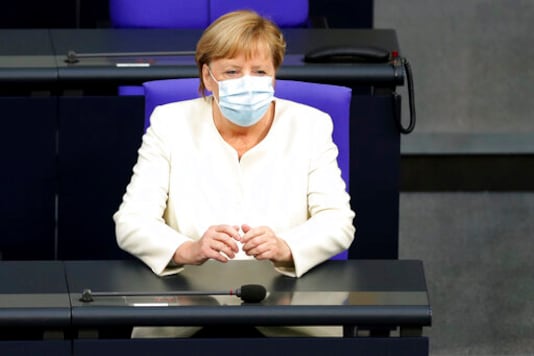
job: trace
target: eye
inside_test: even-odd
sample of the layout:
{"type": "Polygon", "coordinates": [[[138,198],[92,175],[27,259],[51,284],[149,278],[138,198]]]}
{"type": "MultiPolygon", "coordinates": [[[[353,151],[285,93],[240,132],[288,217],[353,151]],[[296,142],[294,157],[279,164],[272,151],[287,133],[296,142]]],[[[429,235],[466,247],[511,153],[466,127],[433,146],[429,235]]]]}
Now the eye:
{"type": "Polygon", "coordinates": [[[256,74],[254,75],[263,76],[267,75],[267,72],[264,70],[256,70],[254,73],[256,74]]]}
{"type": "Polygon", "coordinates": [[[225,77],[229,78],[233,78],[238,76],[239,75],[239,71],[237,70],[233,70],[233,69],[231,70],[226,70],[224,73],[225,77]]]}

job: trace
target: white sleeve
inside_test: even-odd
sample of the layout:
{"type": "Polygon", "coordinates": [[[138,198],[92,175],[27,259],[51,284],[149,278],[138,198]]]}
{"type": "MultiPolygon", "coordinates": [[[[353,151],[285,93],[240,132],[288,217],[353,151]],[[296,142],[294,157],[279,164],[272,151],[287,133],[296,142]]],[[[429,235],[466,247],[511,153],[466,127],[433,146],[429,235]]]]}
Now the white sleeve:
{"type": "Polygon", "coordinates": [[[116,236],[118,244],[122,249],[139,258],[151,268],[157,275],[164,275],[178,272],[182,266],[175,266],[170,263],[177,248],[189,239],[166,224],[164,217],[167,202],[169,182],[171,141],[168,135],[169,130],[159,106],[154,112],[151,118],[151,125],[143,137],[142,144],[138,152],[138,160],[133,169],[133,175],[129,184],[118,211],[113,216],[116,228],[116,236]]]}
{"type": "Polygon", "coordinates": [[[309,219],[304,223],[280,234],[288,244],[292,252],[294,263],[294,268],[277,268],[278,272],[291,276],[299,277],[318,264],[349,248],[354,238],[355,229],[353,224],[354,214],[350,207],[350,199],[337,162],[338,150],[332,139],[333,124],[331,118],[326,113],[313,121],[314,125],[310,151],[310,164],[308,176],[308,201],[309,219]]]}

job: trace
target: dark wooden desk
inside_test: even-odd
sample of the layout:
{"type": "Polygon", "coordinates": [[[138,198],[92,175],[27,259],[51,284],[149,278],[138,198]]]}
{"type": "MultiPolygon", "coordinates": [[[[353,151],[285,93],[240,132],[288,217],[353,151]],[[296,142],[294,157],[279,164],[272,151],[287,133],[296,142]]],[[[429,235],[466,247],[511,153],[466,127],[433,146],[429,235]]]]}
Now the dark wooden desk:
{"type": "Polygon", "coordinates": [[[0,262],[0,325],[0,355],[71,355],[71,343],[67,339],[71,325],[71,309],[67,289],[63,264],[57,261],[23,262],[5,262],[0,262]]]}
{"type": "MultiPolygon", "coordinates": [[[[4,95],[39,92],[61,93],[76,90],[96,95],[113,93],[114,85],[131,83],[138,84],[148,80],[198,76],[193,53],[202,30],[142,29],[37,29],[31,30],[15,29],[11,30],[0,30],[0,82],[2,86],[0,92],[4,95]]],[[[399,50],[395,30],[386,29],[283,29],[288,44],[286,57],[278,74],[278,78],[329,83],[349,86],[357,90],[367,90],[371,87],[393,90],[404,83],[404,71],[388,63],[338,63],[312,64],[303,62],[304,54],[313,49],[336,46],[353,47],[380,47],[391,52],[399,50]]]]}
{"type": "Polygon", "coordinates": [[[5,29],[0,31],[0,81],[1,85],[0,92],[3,95],[13,95],[13,93],[18,93],[18,89],[26,89],[25,92],[30,93],[37,91],[48,91],[56,85],[58,79],[57,72],[57,66],[49,30],[43,29],[5,29]]]}
{"type": "Polygon", "coordinates": [[[30,261],[23,262],[13,261],[2,261],[0,265],[0,311],[0,328],[14,330],[19,327],[39,327],[44,332],[64,329],[70,326],[70,302],[68,297],[63,264],[58,261],[42,261],[38,262],[30,261]]]}
{"type": "MultiPolygon", "coordinates": [[[[86,90],[90,88],[102,90],[103,83],[112,85],[129,83],[138,84],[148,80],[187,77],[197,77],[198,73],[193,54],[198,40],[202,34],[201,30],[140,29],[104,29],[70,30],[59,29],[50,31],[58,66],[58,76],[61,87],[86,90]],[[68,53],[77,54],[69,58],[68,53]]],[[[402,85],[404,78],[403,71],[387,63],[378,63],[310,64],[303,61],[305,53],[316,48],[336,46],[354,47],[375,46],[391,51],[399,51],[395,30],[331,29],[284,29],[287,45],[287,54],[277,78],[331,83],[349,86],[355,88],[365,86],[393,88],[398,85],[402,85]]]]}
{"type": "Polygon", "coordinates": [[[190,350],[204,354],[227,346],[226,351],[234,350],[238,343],[243,347],[251,340],[210,339],[201,343],[193,339],[155,340],[133,340],[127,343],[116,340],[97,339],[99,327],[193,325],[260,325],[265,326],[298,325],[345,325],[345,338],[319,338],[315,339],[273,338],[254,340],[254,350],[263,355],[279,347],[295,351],[305,349],[308,354],[316,354],[329,348],[340,354],[364,350],[366,355],[383,354],[394,351],[401,354],[420,355],[428,353],[428,339],[422,336],[422,329],[431,325],[431,312],[422,263],[418,261],[378,260],[350,260],[346,261],[328,261],[299,279],[289,278],[276,273],[270,264],[253,261],[232,261],[225,265],[215,262],[209,262],[201,266],[189,266],[179,274],[162,278],[156,276],[145,266],[137,261],[68,261],[65,265],[71,300],[73,328],[80,333],[73,347],[88,354],[86,350],[97,352],[106,348],[143,354],[152,348],[190,350]],[[181,291],[210,291],[227,290],[251,283],[261,284],[266,287],[268,294],[265,300],[256,304],[244,304],[236,296],[174,296],[158,297],[158,292],[181,291]],[[80,302],[81,292],[88,288],[95,292],[154,292],[153,297],[96,296],[92,302],[80,302]],[[361,330],[391,329],[391,337],[362,337],[361,330]]]}
{"type": "Polygon", "coordinates": [[[299,279],[287,277],[277,273],[269,262],[245,261],[232,261],[226,264],[210,261],[201,266],[188,266],[180,274],[164,277],[157,277],[145,266],[137,261],[67,261],[65,265],[72,307],[72,319],[74,325],[81,328],[102,325],[209,325],[222,324],[289,325],[343,325],[352,327],[376,325],[399,327],[402,336],[405,329],[420,336],[423,327],[430,325],[431,315],[422,263],[418,261],[378,260],[349,260],[345,261],[328,261],[299,279]],[[166,299],[158,296],[158,292],[181,291],[221,291],[234,289],[247,284],[262,284],[267,290],[269,295],[262,302],[245,304],[236,296],[218,296],[222,305],[214,306],[214,299],[197,296],[177,296],[166,299]],[[112,292],[120,295],[96,297],[93,302],[80,302],[81,292],[86,289],[96,292],[112,292]],[[154,296],[124,297],[120,293],[148,291],[154,296]]]}
{"type": "Polygon", "coordinates": [[[234,261],[224,265],[212,261],[199,267],[189,266],[181,274],[165,277],[155,276],[145,265],[135,260],[125,261],[17,261],[0,263],[0,279],[4,282],[0,288],[0,325],[1,329],[0,352],[11,355],[112,355],[126,352],[130,355],[152,355],[154,351],[190,353],[195,355],[247,353],[254,349],[254,355],[269,355],[276,352],[293,354],[320,355],[330,352],[340,355],[428,355],[428,338],[421,335],[422,329],[431,325],[431,309],[428,298],[423,267],[421,261],[372,260],[328,261],[299,279],[282,276],[275,272],[270,264],[251,261],[234,261]],[[156,339],[103,338],[99,331],[138,325],[226,325],[230,327],[241,324],[266,325],[344,325],[353,333],[342,338],[307,338],[303,337],[261,338],[156,339]],[[258,304],[243,304],[236,296],[219,296],[215,299],[202,296],[157,298],[157,294],[166,291],[206,291],[231,289],[250,283],[262,284],[268,291],[267,298],[258,304]],[[132,291],[153,291],[156,297],[95,297],[94,302],[86,303],[79,300],[82,291],[87,288],[97,291],[112,291],[122,293],[132,291]],[[393,330],[392,334],[379,337],[363,337],[359,331],[374,328],[393,330]]]}

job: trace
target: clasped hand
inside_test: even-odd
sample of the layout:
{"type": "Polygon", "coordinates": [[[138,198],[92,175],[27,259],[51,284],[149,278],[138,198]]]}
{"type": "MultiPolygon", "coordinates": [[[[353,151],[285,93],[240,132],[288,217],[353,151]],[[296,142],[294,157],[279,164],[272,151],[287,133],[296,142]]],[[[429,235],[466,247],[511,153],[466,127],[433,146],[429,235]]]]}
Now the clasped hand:
{"type": "Polygon", "coordinates": [[[292,258],[291,252],[286,242],[282,239],[276,236],[272,229],[266,226],[261,226],[253,228],[245,223],[240,227],[236,225],[218,225],[210,226],[199,240],[187,242],[181,245],[174,254],[174,261],[179,264],[201,264],[210,258],[224,263],[234,258],[239,251],[239,244],[236,242],[241,242],[241,249],[249,256],[251,256],[258,260],[270,260],[276,263],[280,263],[291,262],[292,258]],[[240,229],[243,233],[241,236],[240,229]]]}

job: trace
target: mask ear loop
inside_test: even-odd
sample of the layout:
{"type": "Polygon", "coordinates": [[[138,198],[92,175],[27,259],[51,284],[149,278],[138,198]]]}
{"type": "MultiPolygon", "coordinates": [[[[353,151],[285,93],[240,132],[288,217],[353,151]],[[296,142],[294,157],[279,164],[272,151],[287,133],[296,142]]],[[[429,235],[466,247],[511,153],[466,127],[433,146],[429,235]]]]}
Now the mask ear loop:
{"type": "Polygon", "coordinates": [[[219,82],[215,77],[212,71],[211,72],[211,68],[207,65],[206,64],[208,72],[213,80],[218,84],[219,84],[219,82]]]}
{"type": "MultiPolygon", "coordinates": [[[[219,82],[215,77],[209,66],[210,65],[206,65],[208,72],[211,77],[217,85],[219,88],[219,82]]],[[[218,99],[215,95],[213,91],[211,91],[212,95],[211,95],[219,108],[220,111],[219,99],[218,101],[218,99]]]]}

